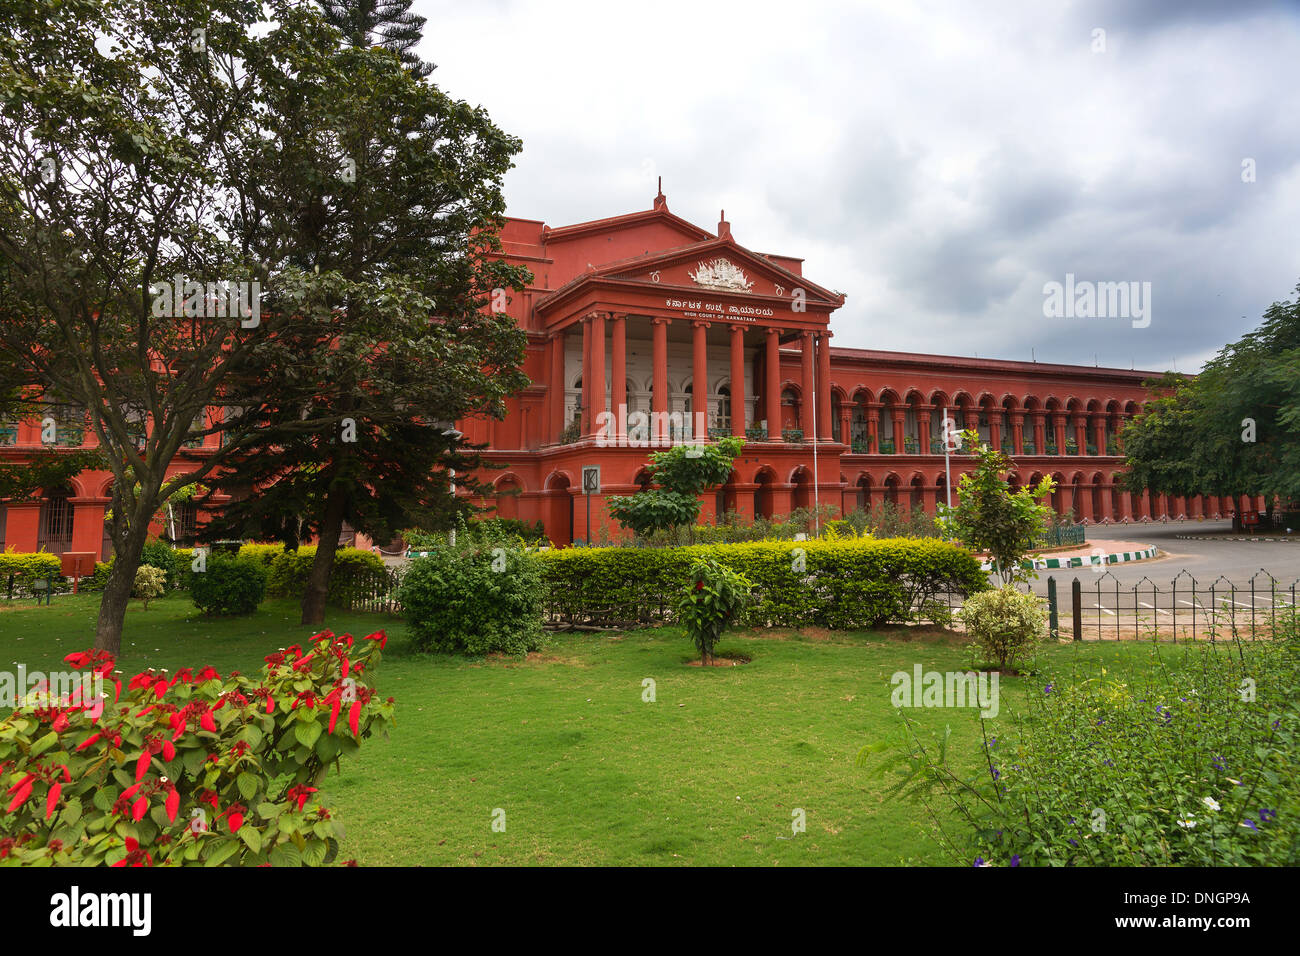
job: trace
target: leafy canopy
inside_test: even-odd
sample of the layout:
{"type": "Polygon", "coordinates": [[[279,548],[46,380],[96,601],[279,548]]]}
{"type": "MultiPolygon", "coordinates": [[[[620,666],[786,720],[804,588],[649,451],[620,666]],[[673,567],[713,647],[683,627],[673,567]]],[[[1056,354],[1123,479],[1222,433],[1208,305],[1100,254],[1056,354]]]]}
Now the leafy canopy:
{"type": "Polygon", "coordinates": [[[1045,478],[1035,487],[1012,492],[1006,477],[1014,470],[1014,462],[998,450],[980,442],[977,431],[970,430],[963,433],[963,441],[976,462],[974,470],[962,476],[957,489],[959,502],[955,509],[940,504],[939,511],[952,534],[973,550],[988,552],[1003,582],[1009,583],[1037,575],[1020,567],[1021,561],[1043,530],[1052,512],[1050,508],[1039,504],[1038,500],[1051,494],[1055,487],[1051,478],[1045,478]]]}
{"type": "Polygon", "coordinates": [[[611,496],[607,501],[610,514],[624,527],[643,537],[656,532],[695,523],[701,510],[700,493],[727,482],[745,441],[738,437],[725,437],[712,444],[680,445],[652,454],[647,473],[654,486],[630,496],[611,496]]]}

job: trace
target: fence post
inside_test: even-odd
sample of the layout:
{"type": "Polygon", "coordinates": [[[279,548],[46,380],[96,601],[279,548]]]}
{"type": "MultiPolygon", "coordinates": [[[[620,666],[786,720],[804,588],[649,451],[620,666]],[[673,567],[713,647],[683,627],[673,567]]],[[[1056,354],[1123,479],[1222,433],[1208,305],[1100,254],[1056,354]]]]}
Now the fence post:
{"type": "Polygon", "coordinates": [[[1082,641],[1081,587],[1080,581],[1076,576],[1072,583],[1072,604],[1073,626],[1073,641],[1082,641]]]}
{"type": "Polygon", "coordinates": [[[1059,617],[1057,587],[1055,576],[1049,576],[1047,588],[1048,592],[1049,612],[1049,629],[1050,637],[1054,641],[1059,639],[1059,617]]]}

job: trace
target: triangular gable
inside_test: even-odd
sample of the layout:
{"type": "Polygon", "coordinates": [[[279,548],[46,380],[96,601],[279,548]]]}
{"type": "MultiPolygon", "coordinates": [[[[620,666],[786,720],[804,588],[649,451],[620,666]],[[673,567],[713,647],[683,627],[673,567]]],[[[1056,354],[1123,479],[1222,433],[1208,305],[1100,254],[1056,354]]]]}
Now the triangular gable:
{"type": "Polygon", "coordinates": [[[671,242],[672,247],[712,239],[713,234],[669,212],[665,206],[632,213],[553,228],[548,228],[545,233],[546,242],[561,242],[581,239],[592,235],[631,230],[657,233],[660,237],[669,236],[680,237],[681,241],[671,242]]]}
{"type": "Polygon", "coordinates": [[[706,291],[764,296],[791,297],[793,289],[802,289],[808,300],[837,305],[842,304],[842,297],[778,265],[766,257],[742,247],[728,236],[598,266],[591,275],[648,282],[702,292],[706,291]]]}

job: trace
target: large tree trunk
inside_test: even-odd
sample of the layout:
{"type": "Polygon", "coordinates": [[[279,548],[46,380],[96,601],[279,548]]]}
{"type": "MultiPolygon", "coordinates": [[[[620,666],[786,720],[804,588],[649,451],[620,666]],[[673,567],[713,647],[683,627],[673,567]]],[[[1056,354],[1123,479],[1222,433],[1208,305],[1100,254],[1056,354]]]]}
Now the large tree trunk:
{"type": "Polygon", "coordinates": [[[124,546],[115,555],[112,568],[102,596],[96,628],[94,649],[110,652],[115,659],[120,657],[124,618],[134,586],[135,579],[148,531],[148,520],[133,521],[124,546]]]}
{"type": "Polygon", "coordinates": [[[319,530],[317,547],[307,590],[302,601],[301,624],[316,627],[323,625],[329,582],[343,526],[346,502],[346,490],[334,485],[328,493],[324,512],[319,530]]]}

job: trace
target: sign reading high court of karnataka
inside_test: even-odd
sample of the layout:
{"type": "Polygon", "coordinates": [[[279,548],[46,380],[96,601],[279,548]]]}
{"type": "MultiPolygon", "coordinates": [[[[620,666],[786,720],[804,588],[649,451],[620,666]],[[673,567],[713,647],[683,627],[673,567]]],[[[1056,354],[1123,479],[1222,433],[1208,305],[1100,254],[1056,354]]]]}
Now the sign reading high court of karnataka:
{"type": "Polygon", "coordinates": [[[742,306],[696,300],[665,298],[665,307],[684,310],[682,315],[693,318],[722,319],[753,322],[760,317],[772,317],[776,314],[771,307],[742,306]]]}

